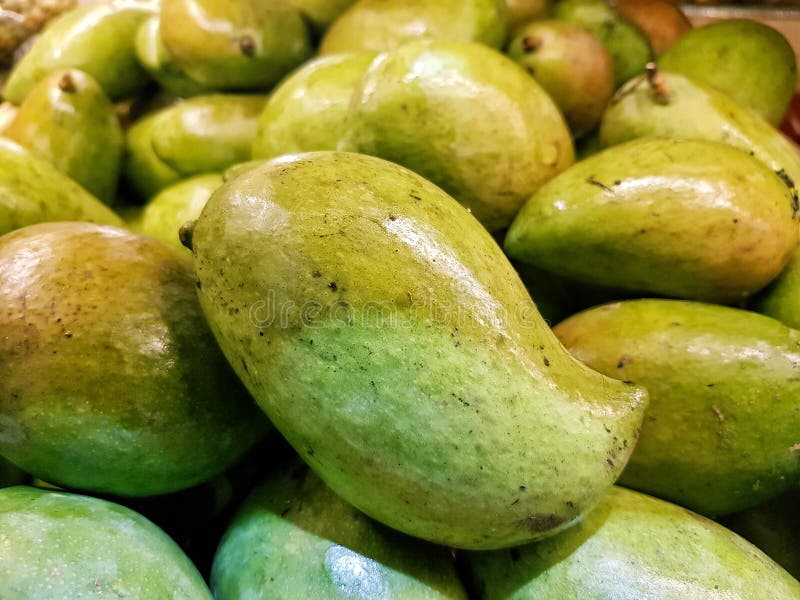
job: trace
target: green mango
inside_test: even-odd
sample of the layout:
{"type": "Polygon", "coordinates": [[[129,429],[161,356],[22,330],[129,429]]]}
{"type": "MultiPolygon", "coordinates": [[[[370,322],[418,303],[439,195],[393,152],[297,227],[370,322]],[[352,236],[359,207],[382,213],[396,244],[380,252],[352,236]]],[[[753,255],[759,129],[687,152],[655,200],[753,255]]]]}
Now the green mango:
{"type": "Polygon", "coordinates": [[[440,0],[433,2],[426,0],[358,0],[331,25],[321,42],[319,51],[322,55],[365,50],[379,52],[395,49],[406,42],[421,38],[431,38],[467,42],[476,42],[495,48],[501,48],[507,36],[506,8],[504,0],[440,0]]]}
{"type": "Polygon", "coordinates": [[[800,254],[795,253],[785,270],[764,292],[757,297],[753,307],[755,311],[777,319],[786,325],[795,329],[800,329],[800,254]]]}
{"type": "Polygon", "coordinates": [[[216,600],[287,598],[306,598],[318,600],[354,598],[429,599],[466,599],[466,594],[457,575],[454,562],[447,549],[404,536],[379,525],[339,498],[307,467],[297,460],[284,466],[251,494],[236,515],[221,541],[212,569],[211,586],[216,600]]]}
{"type": "Polygon", "coordinates": [[[723,93],[680,75],[661,71],[632,80],[620,90],[607,109],[601,122],[600,139],[603,146],[615,145],[632,139],[651,136],[686,139],[701,139],[722,142],[751,153],[779,174],[792,188],[800,179],[800,154],[792,144],[754,111],[739,104],[723,93]]]}
{"type": "Polygon", "coordinates": [[[222,0],[162,0],[161,15],[161,34],[164,45],[178,66],[192,79],[205,86],[220,90],[267,90],[294,68],[300,65],[313,54],[309,30],[301,14],[289,0],[240,0],[233,2],[222,0]]]}
{"type": "Polygon", "coordinates": [[[346,125],[346,133],[338,149],[374,155],[410,168],[440,186],[470,210],[488,230],[496,231],[508,226],[519,208],[539,186],[574,163],[574,153],[569,131],[558,109],[546,92],[513,61],[482,45],[440,40],[418,40],[377,58],[362,80],[353,97],[346,125]]]}
{"type": "Polygon", "coordinates": [[[113,101],[137,95],[150,80],[136,59],[134,40],[139,25],[158,10],[155,2],[127,0],[116,0],[112,2],[81,6],[61,15],[50,23],[11,72],[3,90],[3,98],[15,104],[21,104],[30,91],[40,80],[53,71],[67,69],[78,69],[92,76],[113,101]]]}
{"type": "Polygon", "coordinates": [[[124,137],[119,120],[110,101],[92,77],[78,70],[53,71],[37,83],[26,97],[14,119],[3,134],[30,150],[32,154],[51,163],[106,204],[114,203],[124,147],[124,137]]]}
{"type": "Polygon", "coordinates": [[[769,26],[752,20],[737,19],[712,23],[687,32],[659,58],[659,66],[668,72],[679,73],[693,80],[702,82],[723,92],[739,103],[753,109],[772,125],[777,126],[781,121],[792,97],[797,81],[797,67],[795,55],[791,45],[781,33],[769,26]]]}
{"type": "Polygon", "coordinates": [[[267,430],[267,423],[232,374],[205,325],[195,293],[195,283],[189,257],[164,243],[117,228],[81,223],[48,223],[28,227],[0,237],[0,369],[0,453],[33,476],[61,486],[125,496],[144,496],[180,490],[210,478],[235,462],[267,430]]]}
{"type": "Polygon", "coordinates": [[[526,24],[531,21],[545,17],[550,10],[551,0],[506,0],[509,30],[514,33],[518,27],[526,24]]]}
{"type": "Polygon", "coordinates": [[[13,141],[0,137],[0,235],[25,226],[48,221],[85,221],[110,225],[121,225],[122,221],[114,212],[72,180],[61,173],[49,163],[35,157],[13,141]]]}
{"type": "Polygon", "coordinates": [[[123,166],[123,176],[135,195],[142,199],[147,200],[169,185],[178,181],[183,178],[182,174],[164,162],[155,152],[153,145],[153,139],[159,130],[162,112],[155,112],[147,115],[133,123],[127,130],[125,139],[126,149],[123,166]]]}
{"type": "Polygon", "coordinates": [[[574,136],[581,137],[598,125],[605,109],[614,92],[614,67],[611,57],[599,40],[579,27],[568,22],[553,20],[544,20],[530,22],[518,29],[507,50],[509,56],[529,72],[551,97],[562,111],[574,136]]]}
{"type": "Polygon", "coordinates": [[[196,176],[183,180],[164,189],[153,198],[145,207],[137,222],[137,231],[161,240],[185,251],[180,242],[178,232],[181,226],[188,221],[196,219],[212,194],[223,182],[223,175],[216,173],[209,173],[196,176]]]}
{"type": "Polygon", "coordinates": [[[757,292],[778,275],[791,258],[798,242],[798,207],[795,192],[758,160],[728,145],[700,140],[684,141],[648,138],[609,148],[577,164],[538,190],[520,211],[506,235],[505,248],[510,257],[585,283],[683,298],[733,302],[757,292]]]}
{"type": "Polygon", "coordinates": [[[305,64],[279,85],[271,95],[258,121],[258,128],[252,147],[252,157],[257,158],[270,158],[291,153],[321,150],[336,150],[339,142],[345,132],[345,121],[354,91],[376,55],[368,52],[338,54],[318,58],[305,64]]]}
{"type": "Polygon", "coordinates": [[[607,50],[613,62],[614,68],[615,88],[640,73],[644,72],[647,64],[652,58],[652,51],[647,38],[636,26],[629,22],[616,10],[603,0],[560,0],[554,4],[552,14],[553,18],[577,25],[598,38],[607,50]]]}
{"type": "Polygon", "coordinates": [[[311,25],[313,30],[317,33],[322,33],[344,12],[357,0],[290,0],[291,4],[302,13],[302,14],[311,25]]]}
{"type": "Polygon", "coordinates": [[[413,172],[374,157],[347,153],[321,152],[283,157],[243,171],[216,191],[185,238],[193,250],[202,308],[229,362],[276,426],[316,472],[338,494],[371,517],[405,533],[457,547],[489,548],[506,546],[549,535],[569,524],[597,501],[616,478],[632,448],[647,399],[644,391],[598,375],[568,356],[537,311],[520,280],[490,235],[452,197],[413,172]]]}
{"type": "Polygon", "coordinates": [[[80,599],[93,597],[170,598],[177,600],[211,600],[212,596],[196,568],[175,543],[163,531],[135,512],[113,503],[90,497],[19,486],[0,490],[0,529],[3,541],[3,551],[0,555],[0,587],[3,597],[11,600],[80,599]]]}
{"type": "Polygon", "coordinates": [[[618,487],[612,490],[585,519],[559,536],[534,544],[497,552],[468,553],[465,559],[479,600],[499,599],[508,600],[576,599],[585,600],[795,600],[800,598],[800,584],[758,549],[718,524],[675,505],[618,487]]]}
{"type": "Polygon", "coordinates": [[[799,413],[796,406],[800,383],[796,376],[800,333],[773,319],[744,310],[706,304],[668,300],[634,300],[602,306],[580,313],[559,324],[554,331],[566,348],[578,359],[607,376],[629,381],[647,388],[651,398],[638,445],[620,480],[621,484],[662,497],[709,516],[719,516],[751,507],[782,492],[800,480],[799,413]]]}

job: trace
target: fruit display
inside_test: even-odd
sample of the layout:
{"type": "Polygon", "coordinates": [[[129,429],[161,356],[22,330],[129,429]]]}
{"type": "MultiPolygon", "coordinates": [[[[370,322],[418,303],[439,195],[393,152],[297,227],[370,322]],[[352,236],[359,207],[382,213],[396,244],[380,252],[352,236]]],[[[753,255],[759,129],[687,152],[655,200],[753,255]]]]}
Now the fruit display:
{"type": "Polygon", "coordinates": [[[671,0],[9,0],[0,7],[0,276],[0,600],[134,599],[215,600],[800,600],[800,163],[797,62],[788,39],[767,24],[740,18],[696,27],[671,0]]]}

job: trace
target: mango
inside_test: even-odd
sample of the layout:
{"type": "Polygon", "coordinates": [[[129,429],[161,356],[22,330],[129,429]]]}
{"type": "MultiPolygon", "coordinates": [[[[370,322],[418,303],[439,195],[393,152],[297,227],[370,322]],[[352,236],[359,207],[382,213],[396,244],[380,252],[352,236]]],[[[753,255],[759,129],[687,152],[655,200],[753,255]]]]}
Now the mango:
{"type": "Polygon", "coordinates": [[[447,550],[402,535],[382,527],[339,498],[298,459],[284,465],[253,492],[238,511],[221,542],[214,561],[211,579],[214,596],[218,600],[285,598],[313,598],[317,600],[347,598],[467,599],[456,572],[454,561],[447,550]]]}
{"type": "Polygon", "coordinates": [[[176,544],[156,526],[135,512],[113,503],[90,497],[19,486],[0,490],[0,528],[3,540],[3,551],[0,555],[0,586],[4,598],[15,599],[65,598],[76,599],[97,596],[141,598],[173,598],[177,600],[211,600],[211,594],[197,570],[176,544]]]}
{"type": "Polygon", "coordinates": [[[164,162],[155,152],[152,141],[159,128],[161,112],[154,112],[146,115],[132,124],[125,133],[125,150],[123,168],[123,177],[130,189],[137,198],[146,200],[152,197],[165,187],[182,179],[182,174],[164,162]]]}
{"type": "Polygon", "coordinates": [[[795,253],[788,265],[778,278],[756,298],[753,307],[755,311],[774,318],[794,329],[800,329],[800,255],[795,253]]]}
{"type": "Polygon", "coordinates": [[[210,478],[235,462],[267,430],[267,422],[237,382],[204,323],[195,294],[195,282],[188,256],[162,242],[117,228],[83,223],[49,223],[30,226],[0,237],[0,354],[0,453],[33,476],[63,487],[128,496],[144,496],[180,490],[210,478]]]}
{"type": "Polygon", "coordinates": [[[345,136],[338,149],[377,156],[409,168],[436,183],[465,206],[492,232],[507,227],[520,207],[537,188],[573,163],[574,155],[570,134],[558,109],[546,92],[513,61],[482,45],[440,40],[423,40],[409,43],[377,59],[366,73],[352,99],[345,136]]]}
{"type": "Polygon", "coordinates": [[[770,26],[750,20],[736,19],[710,24],[687,33],[659,59],[659,66],[666,71],[682,74],[691,79],[708,85],[723,92],[741,104],[753,109],[774,127],[780,123],[792,97],[797,81],[797,66],[794,52],[790,44],[782,34],[770,26]]]}
{"type": "Polygon", "coordinates": [[[548,13],[551,4],[551,0],[506,0],[509,30],[514,33],[518,27],[536,19],[544,17],[548,13]]]}
{"type": "Polygon", "coordinates": [[[183,236],[193,250],[201,304],[213,331],[233,368],[284,436],[333,491],[371,517],[405,533],[454,547],[489,548],[508,546],[552,534],[568,525],[598,500],[616,478],[634,444],[647,397],[643,390],[604,378],[569,357],[540,316],[518,277],[490,235],[457,202],[422,177],[397,165],[372,157],[347,153],[321,152],[283,157],[246,170],[224,184],[212,196],[194,227],[183,236]]]}
{"type": "Polygon", "coordinates": [[[738,309],[698,303],[667,300],[642,300],[617,303],[594,308],[569,318],[554,329],[558,338],[575,357],[601,373],[646,387],[651,398],[638,446],[620,480],[624,485],[670,500],[711,517],[743,510],[779,494],[800,480],[800,414],[796,409],[800,384],[795,376],[800,333],[768,317],[738,309]]]}
{"type": "Polygon", "coordinates": [[[4,135],[29,149],[33,155],[49,162],[108,205],[114,203],[124,147],[124,136],[113,106],[98,84],[89,75],[77,70],[53,71],[31,89],[4,135]]]}
{"type": "Polygon", "coordinates": [[[729,145],[705,141],[684,141],[649,138],[613,147],[576,164],[537,191],[520,211],[506,235],[505,248],[510,257],[582,282],[681,298],[734,302],[757,292],[778,275],[791,258],[798,241],[798,207],[795,192],[758,160],[729,145]]]}
{"type": "Polygon", "coordinates": [[[639,493],[616,487],[579,524],[560,535],[538,543],[496,552],[468,553],[465,558],[479,599],[529,600],[573,598],[583,600],[636,600],[656,598],[663,600],[794,600],[800,597],[800,584],[754,546],[716,523],[677,506],[639,493]]]}
{"type": "MultiPolygon", "coordinates": [[[[624,18],[635,25],[646,35],[655,56],[660,56],[679,40],[684,35],[692,29],[691,22],[676,3],[669,0],[618,0],[615,4],[616,9],[624,18]]],[[[701,55],[696,58],[700,61],[706,61],[707,57],[701,55]]]]}
{"type": "Polygon", "coordinates": [[[313,30],[317,33],[322,33],[346,10],[356,1],[354,0],[290,0],[292,5],[302,14],[311,25],[313,30]]]}
{"type": "Polygon", "coordinates": [[[29,92],[40,80],[53,71],[67,69],[77,69],[89,74],[113,101],[136,95],[144,88],[149,79],[137,60],[134,47],[134,40],[139,24],[157,11],[157,3],[147,1],[116,0],[112,2],[84,5],[64,13],[49,23],[30,49],[12,71],[3,89],[4,99],[20,105],[29,92]]]}
{"type": "Polygon", "coordinates": [[[499,49],[506,40],[507,18],[504,0],[440,0],[433,2],[426,0],[358,0],[332,24],[321,41],[319,51],[322,55],[365,50],[379,52],[393,50],[405,43],[420,38],[429,38],[479,43],[499,49]]]}

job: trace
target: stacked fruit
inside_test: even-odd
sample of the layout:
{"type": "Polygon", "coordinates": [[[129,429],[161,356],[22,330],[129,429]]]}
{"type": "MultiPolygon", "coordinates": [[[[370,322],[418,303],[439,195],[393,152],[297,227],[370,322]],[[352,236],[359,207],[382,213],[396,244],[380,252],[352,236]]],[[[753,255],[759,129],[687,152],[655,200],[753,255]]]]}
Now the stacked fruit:
{"type": "Polygon", "coordinates": [[[0,477],[0,555],[0,598],[345,598],[638,598],[800,599],[800,533],[795,513],[800,479],[800,206],[800,153],[775,128],[786,112],[797,80],[794,53],[780,33],[751,21],[730,21],[692,30],[679,9],[666,1],[532,0],[118,0],[76,7],[50,23],[15,64],[4,87],[0,147],[0,477]],[[743,533],[768,555],[709,517],[743,533]]]}

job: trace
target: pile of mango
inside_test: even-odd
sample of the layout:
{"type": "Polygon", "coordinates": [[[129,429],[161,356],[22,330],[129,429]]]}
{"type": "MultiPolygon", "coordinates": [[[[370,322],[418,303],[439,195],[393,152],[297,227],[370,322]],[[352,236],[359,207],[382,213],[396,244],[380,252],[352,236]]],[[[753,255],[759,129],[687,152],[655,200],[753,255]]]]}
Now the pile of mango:
{"type": "Polygon", "coordinates": [[[796,55],[780,33],[755,21],[732,20],[693,29],[677,5],[663,0],[119,0],[82,3],[37,0],[0,11],[2,49],[9,61],[0,118],[0,599],[417,599],[800,600],[800,238],[800,152],[779,130],[797,83],[796,55]]]}

